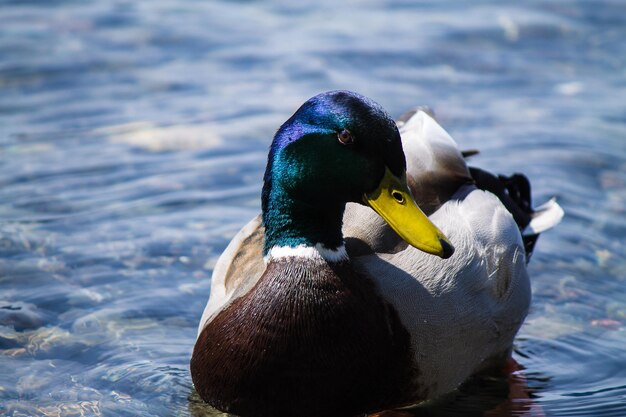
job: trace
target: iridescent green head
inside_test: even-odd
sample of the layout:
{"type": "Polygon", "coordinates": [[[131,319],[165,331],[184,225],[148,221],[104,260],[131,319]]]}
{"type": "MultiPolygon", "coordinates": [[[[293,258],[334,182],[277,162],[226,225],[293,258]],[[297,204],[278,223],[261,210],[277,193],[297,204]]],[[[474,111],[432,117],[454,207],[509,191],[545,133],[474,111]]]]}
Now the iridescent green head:
{"type": "MultiPolygon", "coordinates": [[[[347,201],[371,205],[408,242],[416,246],[402,231],[404,214],[391,222],[382,211],[393,211],[400,207],[416,206],[406,186],[406,164],[399,133],[394,122],[380,105],[365,97],[349,91],[329,91],[309,99],[278,130],[271,145],[265,175],[262,199],[263,219],[265,227],[265,252],[275,246],[313,246],[319,243],[330,249],[336,248],[342,244],[341,225],[343,212],[347,201]],[[383,182],[387,188],[382,189],[383,182]]],[[[439,240],[447,242],[438,229],[433,242],[427,242],[426,250],[444,256],[449,250],[442,249],[439,240]]]]}

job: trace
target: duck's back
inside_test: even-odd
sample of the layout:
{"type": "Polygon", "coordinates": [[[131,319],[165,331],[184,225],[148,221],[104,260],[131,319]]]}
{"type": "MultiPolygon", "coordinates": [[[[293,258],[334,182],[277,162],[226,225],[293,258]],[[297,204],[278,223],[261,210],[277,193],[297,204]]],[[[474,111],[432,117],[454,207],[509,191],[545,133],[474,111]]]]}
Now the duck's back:
{"type": "Polygon", "coordinates": [[[458,200],[447,202],[430,217],[455,246],[455,254],[445,261],[409,246],[396,253],[382,253],[357,256],[353,260],[358,269],[373,279],[382,297],[394,306],[404,326],[412,337],[412,349],[419,371],[417,383],[432,398],[450,391],[494,360],[504,358],[509,352],[514,338],[527,313],[531,297],[529,280],[526,269],[526,259],[519,231],[511,216],[494,196],[483,190],[461,190],[458,200]]]}
{"type": "Polygon", "coordinates": [[[512,215],[495,195],[477,188],[454,140],[425,111],[416,111],[399,123],[407,162],[407,174],[415,199],[456,248],[452,258],[442,259],[425,253],[405,244],[368,208],[357,205],[348,205],[344,228],[349,250],[353,249],[353,259],[358,268],[373,279],[383,297],[395,307],[403,324],[412,336],[412,347],[420,372],[417,383],[428,391],[431,398],[448,392],[491,362],[509,353],[513,340],[527,313],[531,297],[529,278],[526,269],[526,256],[520,230],[512,215]],[[376,249],[368,252],[367,247],[376,249]]]}

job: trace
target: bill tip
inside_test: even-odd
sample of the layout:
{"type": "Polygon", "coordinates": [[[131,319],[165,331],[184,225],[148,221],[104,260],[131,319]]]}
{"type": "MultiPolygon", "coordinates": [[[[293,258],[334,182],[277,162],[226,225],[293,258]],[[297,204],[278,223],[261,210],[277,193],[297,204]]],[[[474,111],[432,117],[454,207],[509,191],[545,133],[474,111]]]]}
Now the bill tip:
{"type": "Polygon", "coordinates": [[[447,259],[452,256],[455,250],[453,246],[447,241],[443,239],[439,239],[439,241],[443,250],[441,257],[444,259],[447,259]]]}

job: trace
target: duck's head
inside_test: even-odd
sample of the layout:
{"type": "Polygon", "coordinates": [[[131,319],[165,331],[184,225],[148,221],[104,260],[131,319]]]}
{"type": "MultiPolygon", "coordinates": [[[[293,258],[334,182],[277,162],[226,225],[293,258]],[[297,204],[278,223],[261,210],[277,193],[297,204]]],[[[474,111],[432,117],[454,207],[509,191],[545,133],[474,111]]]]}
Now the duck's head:
{"type": "Polygon", "coordinates": [[[395,123],[380,105],[365,97],[349,91],[330,91],[318,95],[305,102],[278,130],[271,145],[264,181],[263,198],[263,218],[266,229],[265,253],[274,246],[321,245],[331,249],[341,246],[341,219],[346,202],[354,202],[370,206],[409,244],[424,251],[447,259],[453,252],[453,248],[447,239],[418,207],[409,190],[406,179],[406,164],[399,132],[395,123]]]}

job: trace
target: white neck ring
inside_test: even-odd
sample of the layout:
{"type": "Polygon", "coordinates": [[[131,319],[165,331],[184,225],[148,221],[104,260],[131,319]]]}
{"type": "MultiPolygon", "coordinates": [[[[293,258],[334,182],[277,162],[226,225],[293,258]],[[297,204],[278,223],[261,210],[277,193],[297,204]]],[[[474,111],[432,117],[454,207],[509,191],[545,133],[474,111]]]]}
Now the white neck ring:
{"type": "Polygon", "coordinates": [[[286,246],[276,246],[272,247],[264,258],[265,262],[268,263],[273,260],[288,258],[300,258],[321,261],[325,261],[331,263],[336,263],[348,260],[348,256],[344,244],[335,249],[328,249],[319,243],[314,246],[300,245],[294,247],[286,246]]]}

